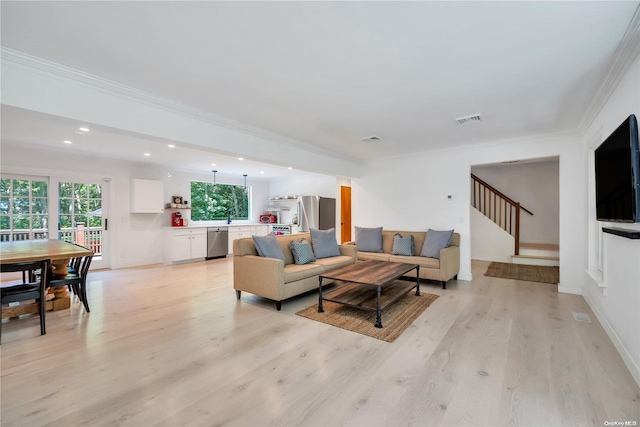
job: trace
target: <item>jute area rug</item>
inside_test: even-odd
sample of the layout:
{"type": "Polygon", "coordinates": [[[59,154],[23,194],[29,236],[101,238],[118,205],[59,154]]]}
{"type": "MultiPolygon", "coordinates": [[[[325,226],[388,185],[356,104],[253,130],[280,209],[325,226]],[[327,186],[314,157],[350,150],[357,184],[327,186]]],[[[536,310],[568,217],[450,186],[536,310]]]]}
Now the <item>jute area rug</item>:
{"type": "Polygon", "coordinates": [[[488,268],[484,275],[494,277],[545,283],[555,284],[559,284],[559,267],[555,266],[541,266],[492,262],[488,268]]]}
{"type": "Polygon", "coordinates": [[[297,315],[385,341],[392,342],[401,335],[404,330],[411,325],[418,316],[438,298],[439,296],[422,292],[420,296],[415,296],[414,291],[410,291],[402,298],[394,303],[382,312],[382,322],[383,328],[374,327],[376,316],[375,311],[364,311],[328,301],[323,302],[324,313],[317,313],[317,303],[296,313],[297,315]]]}

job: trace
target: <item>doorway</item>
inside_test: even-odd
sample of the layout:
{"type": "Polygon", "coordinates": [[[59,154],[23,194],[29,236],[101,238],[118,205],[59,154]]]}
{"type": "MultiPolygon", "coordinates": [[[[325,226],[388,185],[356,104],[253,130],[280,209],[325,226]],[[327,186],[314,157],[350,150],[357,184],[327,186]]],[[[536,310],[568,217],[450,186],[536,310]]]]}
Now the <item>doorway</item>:
{"type": "Polygon", "coordinates": [[[80,180],[66,181],[60,180],[53,191],[57,190],[57,238],[89,248],[94,252],[91,268],[109,268],[109,260],[108,220],[107,216],[108,200],[105,196],[108,192],[108,182],[93,180],[80,180]]]}
{"type": "Polygon", "coordinates": [[[347,186],[340,186],[340,199],[341,235],[341,243],[351,241],[351,231],[352,227],[351,220],[351,187],[347,186]]]}

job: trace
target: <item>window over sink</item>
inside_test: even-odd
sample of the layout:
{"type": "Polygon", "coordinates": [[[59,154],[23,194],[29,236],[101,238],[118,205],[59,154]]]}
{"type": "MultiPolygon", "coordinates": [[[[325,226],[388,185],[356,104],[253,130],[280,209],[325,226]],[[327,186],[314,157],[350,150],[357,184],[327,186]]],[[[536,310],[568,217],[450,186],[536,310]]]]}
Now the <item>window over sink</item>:
{"type": "Polygon", "coordinates": [[[198,221],[225,220],[229,218],[233,220],[249,220],[250,198],[251,188],[240,185],[215,184],[208,182],[191,181],[191,221],[198,221]]]}

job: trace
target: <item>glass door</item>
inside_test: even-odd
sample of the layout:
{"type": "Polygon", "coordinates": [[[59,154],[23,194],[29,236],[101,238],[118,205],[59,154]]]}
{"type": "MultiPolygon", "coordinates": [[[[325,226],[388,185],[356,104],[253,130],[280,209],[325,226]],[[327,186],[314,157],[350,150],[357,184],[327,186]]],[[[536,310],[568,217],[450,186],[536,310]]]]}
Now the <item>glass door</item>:
{"type": "Polygon", "coordinates": [[[109,268],[109,263],[107,206],[106,191],[107,182],[93,182],[84,180],[80,182],[58,181],[58,239],[82,245],[92,250],[95,254],[91,264],[91,268],[109,268]]]}

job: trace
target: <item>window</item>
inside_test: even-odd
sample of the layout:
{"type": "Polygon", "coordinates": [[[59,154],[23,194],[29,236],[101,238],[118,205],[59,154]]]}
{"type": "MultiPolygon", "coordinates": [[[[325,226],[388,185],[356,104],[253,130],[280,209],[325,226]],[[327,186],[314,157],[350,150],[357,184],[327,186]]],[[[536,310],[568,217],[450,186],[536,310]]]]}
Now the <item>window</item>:
{"type": "Polygon", "coordinates": [[[218,184],[214,187],[213,183],[192,181],[191,184],[191,221],[227,220],[229,214],[231,219],[242,220],[249,220],[249,200],[250,188],[242,186],[218,184]]]}
{"type": "Polygon", "coordinates": [[[44,239],[48,238],[48,181],[43,179],[11,178],[0,178],[0,240],[4,241],[19,240],[44,239]]]}
{"type": "Polygon", "coordinates": [[[59,182],[59,221],[60,229],[72,228],[81,225],[92,228],[102,226],[102,186],[98,184],[59,182]]]}

